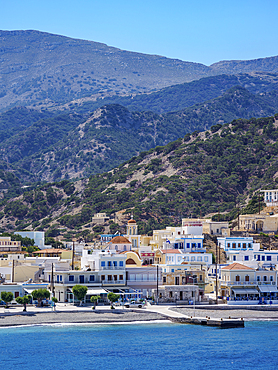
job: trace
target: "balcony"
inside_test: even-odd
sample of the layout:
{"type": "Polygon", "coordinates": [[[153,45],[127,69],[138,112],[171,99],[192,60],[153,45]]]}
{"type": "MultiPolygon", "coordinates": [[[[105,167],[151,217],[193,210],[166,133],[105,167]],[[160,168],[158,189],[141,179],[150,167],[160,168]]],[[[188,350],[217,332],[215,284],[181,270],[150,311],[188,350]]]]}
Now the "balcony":
{"type": "Polygon", "coordinates": [[[102,285],[124,285],[126,284],[125,281],[126,280],[103,280],[101,281],[102,285]]]}
{"type": "Polygon", "coordinates": [[[102,271],[107,270],[111,271],[110,270],[114,271],[113,270],[115,271],[118,270],[125,270],[125,267],[123,266],[101,266],[100,269],[102,271]]]}

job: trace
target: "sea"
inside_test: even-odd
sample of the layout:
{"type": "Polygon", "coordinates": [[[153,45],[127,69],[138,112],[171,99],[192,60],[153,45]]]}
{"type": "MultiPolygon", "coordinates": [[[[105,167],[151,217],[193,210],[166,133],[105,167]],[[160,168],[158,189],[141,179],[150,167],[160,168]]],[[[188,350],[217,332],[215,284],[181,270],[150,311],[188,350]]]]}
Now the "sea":
{"type": "Polygon", "coordinates": [[[209,327],[169,323],[165,322],[95,325],[79,325],[64,324],[22,327],[0,328],[0,359],[1,369],[9,370],[54,369],[60,370],[95,369],[127,370],[172,369],[236,369],[251,369],[278,370],[278,321],[252,321],[246,323],[245,328],[223,329],[209,327]]]}

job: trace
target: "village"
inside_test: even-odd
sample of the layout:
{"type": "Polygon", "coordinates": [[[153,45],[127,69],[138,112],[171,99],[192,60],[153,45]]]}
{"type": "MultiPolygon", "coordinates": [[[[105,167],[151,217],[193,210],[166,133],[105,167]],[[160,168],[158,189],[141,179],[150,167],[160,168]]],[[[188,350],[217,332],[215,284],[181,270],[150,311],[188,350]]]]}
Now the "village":
{"type": "MultiPolygon", "coordinates": [[[[31,295],[34,290],[47,289],[50,293],[49,303],[55,297],[56,301],[61,303],[91,305],[91,296],[98,296],[98,305],[109,305],[108,294],[115,293],[119,295],[121,304],[133,304],[144,303],[190,305],[212,304],[241,305],[278,304],[277,274],[278,258],[278,244],[262,242],[263,237],[273,234],[274,240],[278,227],[278,215],[275,210],[278,203],[278,190],[263,190],[266,207],[259,214],[239,215],[237,225],[232,229],[227,222],[219,222],[208,219],[183,218],[181,226],[171,227],[161,230],[153,230],[152,236],[139,235],[136,220],[132,217],[127,221],[126,234],[101,234],[98,247],[82,241],[64,242],[64,248],[60,249],[45,247],[44,232],[34,231],[17,232],[20,236],[32,238],[39,250],[29,255],[23,251],[20,241],[12,241],[10,237],[0,236],[0,292],[10,292],[13,296],[12,304],[17,304],[15,298],[31,295]],[[75,285],[86,286],[87,290],[83,300],[79,302],[73,292],[75,285]]],[[[100,224],[108,217],[103,213],[94,215],[94,221],[100,224]]]]}

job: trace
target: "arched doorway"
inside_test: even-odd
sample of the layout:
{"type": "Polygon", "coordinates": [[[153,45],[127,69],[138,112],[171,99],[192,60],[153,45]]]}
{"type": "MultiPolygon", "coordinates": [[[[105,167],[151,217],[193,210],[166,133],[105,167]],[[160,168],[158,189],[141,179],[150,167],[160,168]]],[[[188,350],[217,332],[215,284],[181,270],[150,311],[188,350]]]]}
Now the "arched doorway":
{"type": "Polygon", "coordinates": [[[259,232],[263,231],[263,221],[262,220],[258,220],[256,223],[256,231],[259,232]]]}

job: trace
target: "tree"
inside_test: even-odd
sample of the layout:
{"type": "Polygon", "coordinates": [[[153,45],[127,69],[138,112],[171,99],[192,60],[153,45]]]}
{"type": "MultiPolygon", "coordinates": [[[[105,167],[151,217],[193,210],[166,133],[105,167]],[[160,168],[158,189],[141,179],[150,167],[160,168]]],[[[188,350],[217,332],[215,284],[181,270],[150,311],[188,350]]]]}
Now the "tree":
{"type": "Polygon", "coordinates": [[[107,297],[111,304],[111,309],[113,309],[114,308],[113,303],[117,302],[120,297],[120,296],[121,295],[117,294],[111,292],[109,293],[108,293],[107,297]]]}
{"type": "Polygon", "coordinates": [[[32,293],[32,297],[33,299],[38,301],[38,307],[41,307],[43,298],[44,299],[48,299],[50,296],[50,292],[45,288],[39,288],[41,289],[34,290],[32,293]]]}
{"type": "Polygon", "coordinates": [[[10,303],[13,299],[13,293],[11,292],[7,292],[3,291],[2,293],[1,291],[1,299],[5,302],[6,306],[6,308],[8,307],[8,303],[10,303]]]}
{"type": "Polygon", "coordinates": [[[102,298],[98,295],[93,295],[92,297],[91,295],[90,301],[94,304],[93,308],[94,310],[97,304],[98,300],[98,299],[102,298]]]}
{"type": "Polygon", "coordinates": [[[23,297],[18,297],[15,299],[18,304],[22,304],[24,307],[23,311],[27,311],[27,304],[31,302],[31,297],[32,299],[31,295],[26,295],[23,297]]]}
{"type": "Polygon", "coordinates": [[[87,291],[87,287],[82,285],[75,285],[72,289],[74,295],[80,302],[80,306],[82,305],[82,301],[86,295],[87,291]]]}

